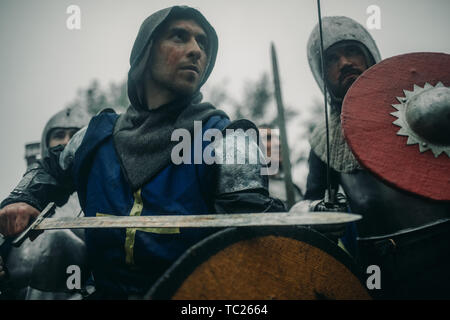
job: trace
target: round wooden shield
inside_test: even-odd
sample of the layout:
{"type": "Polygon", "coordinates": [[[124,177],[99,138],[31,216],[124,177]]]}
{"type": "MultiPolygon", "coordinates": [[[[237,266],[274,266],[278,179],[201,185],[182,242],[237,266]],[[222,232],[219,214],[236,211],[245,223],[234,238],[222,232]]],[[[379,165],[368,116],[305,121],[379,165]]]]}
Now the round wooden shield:
{"type": "Polygon", "coordinates": [[[443,152],[437,157],[430,151],[420,152],[417,144],[407,145],[408,137],[397,135],[400,128],[393,123],[397,118],[390,114],[397,111],[392,105],[400,104],[398,98],[406,96],[403,90],[412,91],[417,87],[424,88],[426,83],[435,87],[440,81],[446,87],[450,86],[450,55],[441,53],[413,53],[392,57],[379,63],[364,72],[355,82],[346,94],[343,104],[341,119],[344,135],[351,149],[360,163],[383,180],[399,188],[421,196],[436,200],[450,200],[450,157],[443,152]]]}
{"type": "Polygon", "coordinates": [[[269,300],[306,299],[310,300],[321,299],[367,299],[371,298],[364,286],[358,269],[351,258],[339,247],[317,232],[307,228],[298,227],[267,228],[229,228],[214,234],[192,247],[160,278],[147,295],[148,299],[215,300],[269,300]]]}

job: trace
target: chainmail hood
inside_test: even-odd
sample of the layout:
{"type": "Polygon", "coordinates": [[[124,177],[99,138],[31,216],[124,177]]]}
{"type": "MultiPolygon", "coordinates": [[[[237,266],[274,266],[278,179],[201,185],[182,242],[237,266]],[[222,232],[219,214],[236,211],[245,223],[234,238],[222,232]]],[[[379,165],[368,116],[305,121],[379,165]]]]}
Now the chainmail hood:
{"type": "Polygon", "coordinates": [[[196,9],[186,6],[175,6],[163,9],[154,13],[145,19],[140,28],[132,49],[130,57],[130,67],[128,75],[128,94],[130,102],[136,108],[146,110],[145,99],[141,90],[137,86],[142,86],[143,82],[142,80],[146,71],[147,62],[150,58],[150,54],[153,41],[159,30],[166,22],[174,18],[185,19],[191,19],[197,22],[203,28],[207,35],[208,39],[208,49],[207,54],[208,58],[205,71],[199,85],[199,87],[194,95],[194,99],[198,102],[202,99],[199,91],[203,84],[206,82],[214,67],[218,49],[218,38],[214,29],[204,16],[196,9]]]}
{"type": "MultiPolygon", "coordinates": [[[[362,25],[350,18],[341,16],[322,17],[323,45],[324,52],[333,45],[343,42],[351,42],[359,45],[366,57],[366,60],[369,66],[377,63],[381,60],[381,56],[375,41],[369,33],[362,25]]],[[[335,97],[327,89],[327,98],[331,105],[330,112],[329,128],[330,138],[330,166],[335,170],[339,172],[347,173],[359,168],[361,168],[347,144],[343,136],[340,119],[340,111],[342,100],[335,97]]],[[[317,24],[310,35],[307,47],[307,52],[309,64],[314,77],[322,92],[324,92],[324,84],[321,71],[320,38],[319,26],[317,24]]],[[[310,138],[311,147],[315,154],[323,161],[327,162],[326,143],[326,128],[324,120],[314,130],[310,138]]]]}

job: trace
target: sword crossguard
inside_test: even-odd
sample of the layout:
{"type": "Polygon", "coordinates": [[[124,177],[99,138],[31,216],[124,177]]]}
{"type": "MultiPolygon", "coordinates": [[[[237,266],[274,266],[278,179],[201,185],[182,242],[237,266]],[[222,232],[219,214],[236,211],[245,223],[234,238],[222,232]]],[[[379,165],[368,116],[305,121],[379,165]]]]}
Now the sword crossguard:
{"type": "Polygon", "coordinates": [[[45,208],[31,224],[19,235],[13,240],[11,242],[12,245],[16,247],[20,246],[23,242],[29,235],[32,230],[40,223],[41,223],[43,219],[51,216],[55,211],[56,206],[54,202],[50,202],[45,208]]]}
{"type": "Polygon", "coordinates": [[[343,194],[335,192],[334,188],[333,190],[332,188],[332,196],[331,198],[328,194],[328,190],[325,191],[325,196],[323,200],[321,200],[314,204],[312,212],[313,211],[319,211],[342,212],[348,212],[348,204],[346,198],[343,194]]]}

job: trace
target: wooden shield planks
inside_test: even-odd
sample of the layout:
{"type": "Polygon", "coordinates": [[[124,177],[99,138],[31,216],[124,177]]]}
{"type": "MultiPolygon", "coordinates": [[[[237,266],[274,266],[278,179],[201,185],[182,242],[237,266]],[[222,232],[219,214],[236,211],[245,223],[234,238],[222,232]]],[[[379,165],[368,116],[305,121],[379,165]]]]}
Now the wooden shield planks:
{"type": "Polygon", "coordinates": [[[351,259],[344,251],[318,233],[306,228],[291,227],[289,228],[250,228],[228,229],[215,234],[192,248],[161,278],[149,293],[149,297],[155,299],[181,299],[256,300],[317,299],[371,299],[358,276],[358,271],[351,259]]]}

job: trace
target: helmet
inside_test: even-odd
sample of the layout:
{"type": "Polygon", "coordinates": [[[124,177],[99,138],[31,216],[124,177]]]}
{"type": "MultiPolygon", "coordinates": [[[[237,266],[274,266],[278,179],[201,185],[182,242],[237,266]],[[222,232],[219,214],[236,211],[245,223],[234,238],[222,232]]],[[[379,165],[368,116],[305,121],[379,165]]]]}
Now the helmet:
{"type": "Polygon", "coordinates": [[[85,126],[89,123],[91,117],[85,109],[81,107],[68,107],[57,113],[48,121],[43,131],[41,141],[41,158],[45,157],[48,151],[49,135],[52,130],[58,128],[62,128],[66,129],[71,128],[76,128],[80,129],[85,126]]]}

